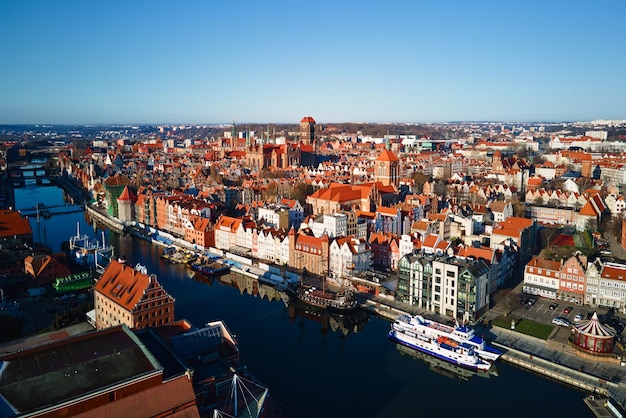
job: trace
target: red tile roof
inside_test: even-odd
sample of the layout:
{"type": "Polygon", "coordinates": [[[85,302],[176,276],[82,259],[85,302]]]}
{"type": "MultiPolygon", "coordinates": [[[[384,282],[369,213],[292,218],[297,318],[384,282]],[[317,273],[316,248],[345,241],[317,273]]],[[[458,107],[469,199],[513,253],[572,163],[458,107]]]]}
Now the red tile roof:
{"type": "Polygon", "coordinates": [[[376,160],[377,161],[385,161],[392,162],[399,161],[398,157],[392,152],[388,150],[384,149],[376,160]]]}
{"type": "Polygon", "coordinates": [[[113,259],[96,285],[94,289],[101,294],[105,296],[123,307],[131,312],[142,299],[144,292],[150,285],[151,279],[147,274],[140,273],[133,268],[117,261],[113,259]]]}
{"type": "Polygon", "coordinates": [[[32,234],[32,230],[29,222],[27,218],[22,218],[20,213],[16,211],[6,210],[2,210],[0,213],[0,238],[11,237],[15,235],[23,235],[32,234]]]}
{"type": "Polygon", "coordinates": [[[310,116],[306,116],[299,122],[302,123],[316,123],[314,119],[310,116]]]}
{"type": "Polygon", "coordinates": [[[129,201],[134,202],[138,199],[137,198],[132,191],[131,192],[127,185],[120,195],[117,200],[120,201],[129,201]]]}

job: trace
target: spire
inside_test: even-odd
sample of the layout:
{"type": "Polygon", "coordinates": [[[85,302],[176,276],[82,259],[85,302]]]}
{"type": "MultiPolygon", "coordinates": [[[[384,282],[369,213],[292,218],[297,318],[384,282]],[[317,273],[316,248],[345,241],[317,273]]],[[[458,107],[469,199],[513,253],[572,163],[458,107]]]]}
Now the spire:
{"type": "Polygon", "coordinates": [[[385,147],[388,152],[390,150],[390,146],[389,131],[387,131],[387,135],[385,137],[385,147]]]}
{"type": "Polygon", "coordinates": [[[236,126],[234,116],[233,118],[231,134],[231,138],[233,141],[237,139],[236,130],[236,126]]]}
{"type": "Polygon", "coordinates": [[[251,146],[250,135],[249,126],[247,126],[246,129],[246,148],[249,148],[251,146]]]}

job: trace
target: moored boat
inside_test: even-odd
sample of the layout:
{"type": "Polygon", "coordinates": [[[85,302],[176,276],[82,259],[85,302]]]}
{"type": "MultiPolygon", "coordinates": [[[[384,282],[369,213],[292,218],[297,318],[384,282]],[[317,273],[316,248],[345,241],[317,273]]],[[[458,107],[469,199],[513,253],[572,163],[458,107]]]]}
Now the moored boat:
{"type": "Polygon", "coordinates": [[[388,333],[388,337],[392,340],[413,349],[435,357],[458,366],[474,370],[490,370],[491,363],[479,357],[476,353],[473,347],[465,343],[459,343],[449,338],[441,336],[432,338],[424,334],[415,334],[409,331],[402,332],[392,328],[388,333]]]}
{"type": "Polygon", "coordinates": [[[114,256],[114,249],[112,245],[107,245],[104,236],[104,230],[102,234],[102,242],[92,239],[88,235],[80,233],[79,225],[77,222],[77,232],[75,236],[70,237],[68,245],[68,255],[71,262],[83,269],[94,270],[101,274],[114,256]]]}
{"type": "Polygon", "coordinates": [[[192,269],[203,274],[208,275],[214,275],[219,274],[226,273],[230,270],[231,266],[227,264],[222,263],[218,261],[213,261],[209,263],[191,263],[190,265],[192,269]]]}
{"type": "Polygon", "coordinates": [[[484,338],[476,335],[475,330],[467,326],[455,325],[457,326],[451,326],[427,319],[419,315],[412,316],[405,314],[401,314],[392,324],[392,329],[402,332],[409,332],[418,335],[422,334],[430,338],[445,337],[460,343],[468,344],[473,347],[477,355],[483,359],[492,362],[498,359],[502,354],[502,352],[488,345],[484,338]]]}
{"type": "Polygon", "coordinates": [[[306,303],[332,311],[340,312],[345,311],[350,311],[358,307],[358,303],[352,292],[348,291],[332,292],[318,289],[314,287],[300,286],[297,290],[296,295],[298,299],[306,303]]]}

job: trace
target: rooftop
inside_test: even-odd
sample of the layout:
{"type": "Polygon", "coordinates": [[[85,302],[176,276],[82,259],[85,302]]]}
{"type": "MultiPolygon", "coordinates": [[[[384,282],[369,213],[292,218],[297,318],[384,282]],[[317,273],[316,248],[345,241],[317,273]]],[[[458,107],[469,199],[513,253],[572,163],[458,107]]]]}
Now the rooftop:
{"type": "Polygon", "coordinates": [[[0,356],[0,415],[5,416],[14,416],[36,411],[48,406],[56,405],[91,395],[99,391],[150,375],[161,372],[162,367],[126,326],[118,326],[99,332],[90,332],[74,337],[43,345],[30,349],[0,356]]]}

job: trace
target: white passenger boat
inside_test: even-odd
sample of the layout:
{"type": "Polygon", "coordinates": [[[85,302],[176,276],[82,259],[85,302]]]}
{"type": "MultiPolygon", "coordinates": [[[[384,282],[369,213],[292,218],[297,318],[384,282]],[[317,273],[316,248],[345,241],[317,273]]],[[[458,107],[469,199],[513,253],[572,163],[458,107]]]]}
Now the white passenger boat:
{"type": "Polygon", "coordinates": [[[459,343],[449,338],[441,336],[432,338],[422,334],[415,334],[409,331],[402,332],[392,328],[389,332],[388,336],[391,340],[458,366],[474,370],[489,370],[491,363],[480,358],[476,353],[473,347],[465,343],[459,343]]]}
{"type": "Polygon", "coordinates": [[[451,326],[427,319],[419,315],[412,316],[405,314],[398,317],[392,325],[392,329],[402,332],[408,332],[417,335],[424,335],[429,338],[445,337],[460,343],[468,344],[473,347],[477,355],[483,359],[492,362],[498,359],[502,354],[502,352],[488,345],[485,339],[475,334],[475,330],[469,327],[459,325],[451,326]]]}

